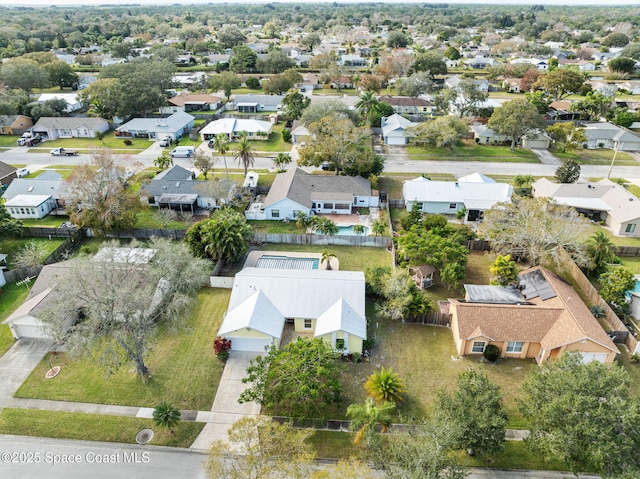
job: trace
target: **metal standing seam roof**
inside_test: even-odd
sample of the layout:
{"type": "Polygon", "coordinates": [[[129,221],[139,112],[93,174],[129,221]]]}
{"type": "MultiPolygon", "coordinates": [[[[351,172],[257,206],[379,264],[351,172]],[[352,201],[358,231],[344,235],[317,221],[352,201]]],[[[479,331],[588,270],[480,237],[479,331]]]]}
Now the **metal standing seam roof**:
{"type": "Polygon", "coordinates": [[[239,133],[243,131],[251,133],[263,132],[266,133],[270,132],[272,128],[272,123],[267,121],[251,119],[222,118],[211,122],[204,127],[199,133],[202,135],[220,134],[221,133],[229,135],[239,133]]]}
{"type": "Polygon", "coordinates": [[[450,182],[442,181],[431,181],[421,177],[411,180],[403,182],[403,195],[405,200],[410,201],[435,202],[467,203],[471,204],[476,203],[489,207],[498,202],[510,202],[513,190],[511,185],[503,183],[450,182]]]}
{"type": "Polygon", "coordinates": [[[253,329],[273,337],[281,338],[285,321],[285,317],[273,304],[269,299],[261,290],[257,290],[249,297],[234,307],[229,309],[226,313],[217,335],[223,335],[241,329],[248,328],[253,329]]]}
{"type": "Polygon", "coordinates": [[[10,199],[5,202],[5,206],[12,207],[37,207],[51,198],[51,195],[37,195],[19,194],[10,199]]]}
{"type": "Polygon", "coordinates": [[[195,117],[183,111],[178,111],[167,118],[135,118],[117,128],[117,131],[128,131],[132,130],[139,131],[165,131],[167,132],[176,131],[183,128],[187,125],[195,120],[195,117]]]}
{"type": "Polygon", "coordinates": [[[316,337],[339,331],[343,331],[347,333],[358,337],[362,339],[366,339],[366,321],[364,317],[355,312],[355,311],[342,297],[332,305],[317,318],[315,332],[316,337]]]}
{"type": "Polygon", "coordinates": [[[280,256],[273,256],[263,255],[256,262],[256,268],[271,269],[302,270],[306,270],[317,269],[317,265],[320,261],[316,258],[304,258],[280,256]]]}

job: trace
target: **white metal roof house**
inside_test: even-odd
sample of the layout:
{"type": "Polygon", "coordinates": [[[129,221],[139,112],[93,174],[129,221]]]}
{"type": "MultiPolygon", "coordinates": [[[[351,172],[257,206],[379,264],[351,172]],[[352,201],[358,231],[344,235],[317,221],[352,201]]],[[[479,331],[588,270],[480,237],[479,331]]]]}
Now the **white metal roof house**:
{"type": "Polygon", "coordinates": [[[640,200],[622,186],[607,179],[603,179],[597,182],[566,184],[554,183],[543,177],[532,184],[532,196],[537,197],[548,197],[554,199],[557,203],[573,207],[579,212],[592,219],[599,221],[604,221],[615,235],[640,237],[640,200]]]}
{"type": "Polygon", "coordinates": [[[616,149],[620,151],[640,151],[640,137],[625,128],[606,122],[598,122],[594,123],[589,123],[585,125],[584,131],[587,141],[585,146],[590,149],[603,148],[616,149]]]}
{"type": "Polygon", "coordinates": [[[294,219],[299,211],[308,214],[352,214],[353,208],[362,207],[378,207],[378,196],[373,194],[369,180],[361,177],[314,175],[310,174],[299,168],[295,168],[277,175],[263,203],[259,205],[258,213],[253,207],[245,212],[246,219],[275,220],[294,219]]]}
{"type": "Polygon", "coordinates": [[[265,111],[275,112],[280,110],[284,95],[237,95],[233,101],[233,106],[236,111],[244,113],[253,113],[265,111]]]}
{"type": "Polygon", "coordinates": [[[19,194],[6,201],[4,205],[11,217],[17,219],[40,219],[47,215],[58,206],[56,200],[50,195],[37,195],[19,194]]]}
{"type": "Polygon", "coordinates": [[[417,125],[420,123],[415,123],[408,120],[400,115],[396,113],[388,117],[383,117],[381,120],[382,138],[384,143],[388,145],[407,145],[409,141],[408,129],[417,125]]]}
{"type": "Polygon", "coordinates": [[[232,350],[262,352],[273,343],[279,347],[285,323],[292,323],[297,332],[310,333],[327,341],[334,349],[346,353],[362,353],[362,345],[366,335],[364,272],[325,270],[304,270],[245,268],[235,276],[228,309],[217,334],[232,341],[232,350]]]}
{"type": "Polygon", "coordinates": [[[67,106],[64,111],[70,113],[82,109],[84,105],[79,101],[76,93],[42,93],[35,102],[40,103],[44,103],[51,100],[58,99],[64,100],[66,102],[67,106]]]}
{"type": "Polygon", "coordinates": [[[60,138],[94,138],[97,132],[106,133],[110,128],[108,121],[101,118],[75,117],[41,117],[36,124],[31,130],[34,135],[39,135],[47,139],[54,140],[60,138]]]}
{"type": "Polygon", "coordinates": [[[273,124],[267,121],[251,119],[233,118],[222,118],[208,123],[200,132],[203,141],[211,140],[218,134],[224,134],[228,136],[230,140],[238,137],[241,132],[246,132],[249,139],[256,140],[268,140],[272,130],[273,124]]]}
{"type": "Polygon", "coordinates": [[[183,111],[178,111],[167,118],[136,118],[120,126],[116,130],[116,136],[147,138],[160,140],[169,137],[175,141],[188,132],[194,125],[195,117],[183,111]]]}
{"type": "Polygon", "coordinates": [[[510,202],[513,191],[512,185],[504,183],[497,183],[490,178],[483,176],[470,175],[459,179],[455,182],[439,181],[432,181],[423,177],[418,177],[412,180],[403,181],[403,196],[407,210],[411,210],[414,204],[418,204],[422,212],[436,214],[456,214],[459,210],[466,209],[467,221],[476,221],[482,217],[483,212],[500,202],[510,202]]]}
{"type": "Polygon", "coordinates": [[[44,217],[53,210],[64,205],[64,201],[62,197],[64,194],[62,177],[59,173],[52,171],[47,171],[35,178],[16,178],[11,182],[2,196],[5,201],[5,206],[9,214],[16,219],[35,219],[44,217]]]}
{"type": "Polygon", "coordinates": [[[310,131],[304,125],[299,125],[291,131],[291,138],[292,144],[297,145],[305,141],[305,139],[311,135],[310,131]]]}

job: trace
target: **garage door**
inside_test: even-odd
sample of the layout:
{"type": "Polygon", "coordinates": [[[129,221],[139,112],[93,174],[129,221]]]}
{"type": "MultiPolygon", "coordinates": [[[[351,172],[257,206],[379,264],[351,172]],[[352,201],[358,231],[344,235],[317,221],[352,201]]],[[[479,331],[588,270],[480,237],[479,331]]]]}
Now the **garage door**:
{"type": "Polygon", "coordinates": [[[386,137],[384,142],[388,145],[405,145],[407,140],[403,137],[386,137]]]}
{"type": "Polygon", "coordinates": [[[581,352],[582,358],[582,362],[584,363],[588,363],[592,361],[596,361],[604,363],[609,355],[606,353],[597,353],[581,352]]]}
{"type": "Polygon", "coordinates": [[[232,351],[237,351],[265,352],[265,347],[269,347],[271,343],[271,339],[253,338],[228,337],[232,342],[232,351]]]}
{"type": "Polygon", "coordinates": [[[44,332],[43,327],[39,325],[19,324],[13,324],[13,329],[17,338],[49,338],[49,336],[44,332]]]}

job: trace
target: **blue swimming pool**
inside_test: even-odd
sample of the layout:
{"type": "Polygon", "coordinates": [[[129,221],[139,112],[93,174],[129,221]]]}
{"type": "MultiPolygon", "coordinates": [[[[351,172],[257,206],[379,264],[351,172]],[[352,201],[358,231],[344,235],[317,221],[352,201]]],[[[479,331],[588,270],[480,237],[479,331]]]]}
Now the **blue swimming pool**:
{"type": "MultiPolygon", "coordinates": [[[[356,235],[356,234],[353,230],[353,225],[348,225],[350,226],[339,226],[339,230],[337,234],[338,235],[356,235]]],[[[364,233],[360,236],[365,236],[369,235],[369,228],[365,226],[364,229],[365,227],[364,233]]]]}

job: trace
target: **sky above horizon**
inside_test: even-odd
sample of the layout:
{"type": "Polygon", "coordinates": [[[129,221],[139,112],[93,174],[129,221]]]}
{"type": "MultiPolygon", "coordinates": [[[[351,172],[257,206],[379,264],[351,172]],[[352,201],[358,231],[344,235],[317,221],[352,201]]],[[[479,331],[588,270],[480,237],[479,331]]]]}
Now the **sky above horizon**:
{"type": "MultiPolygon", "coordinates": [[[[410,0],[381,0],[385,3],[448,3],[452,4],[479,3],[486,5],[533,5],[537,4],[556,5],[571,5],[640,6],[640,0],[512,0],[410,0]]],[[[124,6],[129,5],[168,5],[177,3],[186,5],[193,4],[214,4],[229,3],[236,4],[249,3],[254,4],[277,3],[301,3],[306,0],[292,0],[288,1],[276,0],[252,0],[246,1],[218,0],[118,0],[61,0],[54,3],[59,6],[104,5],[124,6]]],[[[0,6],[48,6],[55,2],[51,0],[29,0],[19,3],[14,0],[0,0],[0,6]]],[[[371,3],[346,0],[337,0],[338,3],[371,3]]],[[[320,3],[331,3],[335,0],[319,0],[320,3]]]]}

